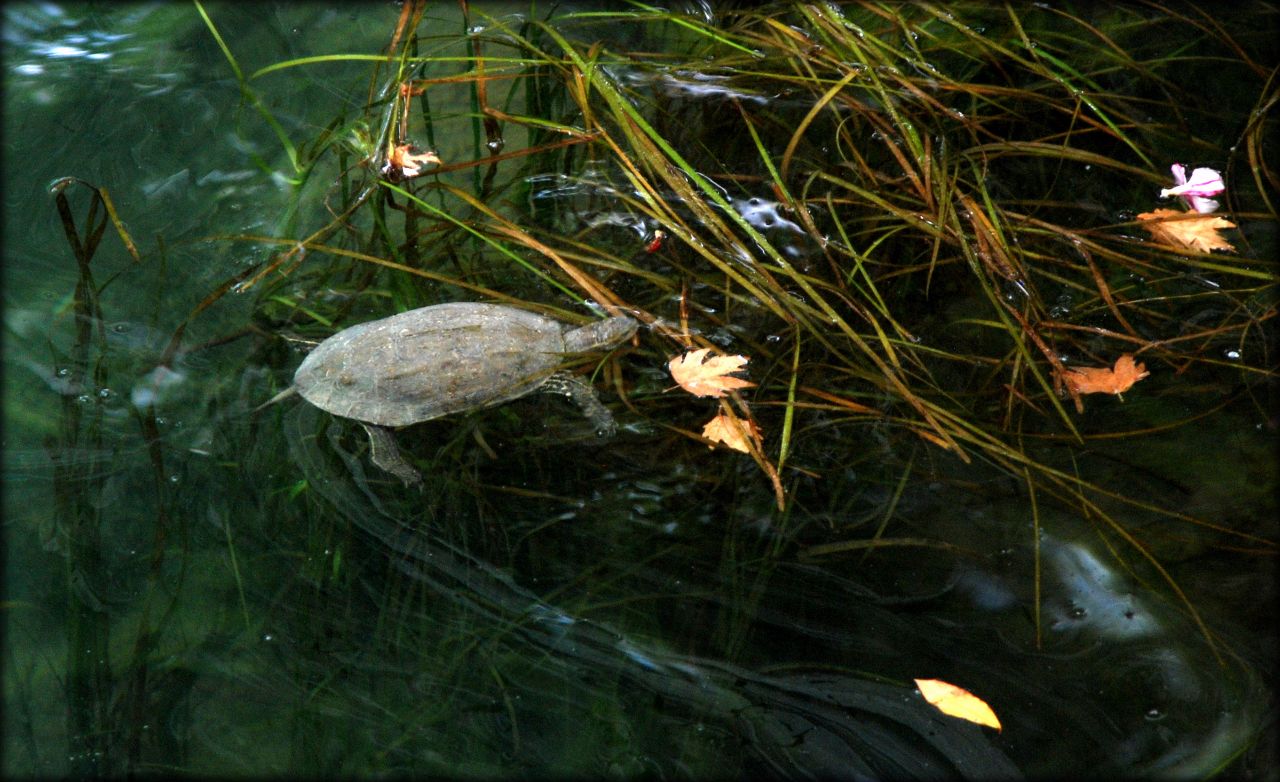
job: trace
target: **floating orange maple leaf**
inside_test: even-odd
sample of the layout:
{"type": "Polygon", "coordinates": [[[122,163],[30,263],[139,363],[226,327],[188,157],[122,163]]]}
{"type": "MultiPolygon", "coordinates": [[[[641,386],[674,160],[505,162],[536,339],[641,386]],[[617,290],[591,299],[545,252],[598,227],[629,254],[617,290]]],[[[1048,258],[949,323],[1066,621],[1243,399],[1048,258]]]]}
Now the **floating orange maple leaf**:
{"type": "Polygon", "coordinates": [[[1235,228],[1235,224],[1220,217],[1207,214],[1199,214],[1168,209],[1158,209],[1153,212],[1137,214],[1137,218],[1142,222],[1142,227],[1150,233],[1156,241],[1178,249],[1189,249],[1207,252],[1217,249],[1230,250],[1236,249],[1218,231],[1222,229],[1235,228]]]}
{"type": "Polygon", "coordinates": [[[1137,381],[1149,376],[1144,363],[1136,363],[1132,354],[1123,354],[1116,361],[1113,368],[1101,367],[1087,367],[1067,369],[1063,374],[1063,379],[1071,389],[1080,394],[1095,393],[1107,393],[1119,395],[1131,388],[1137,381]]]}
{"type": "Polygon", "coordinates": [[[1083,404],[1077,395],[1093,393],[1107,393],[1119,395],[1130,389],[1137,381],[1150,376],[1143,363],[1136,363],[1132,354],[1123,354],[1116,361],[1113,368],[1101,367],[1086,367],[1066,369],[1061,377],[1076,398],[1077,412],[1083,412],[1083,404]]]}
{"type": "Polygon", "coordinates": [[[704,348],[670,359],[668,366],[673,378],[679,386],[693,395],[703,397],[723,397],[728,390],[753,386],[751,382],[729,374],[740,369],[748,362],[748,358],[740,355],[728,356],[718,356],[707,359],[710,348],[704,348]]]}
{"type": "Polygon", "coordinates": [[[930,680],[914,679],[916,686],[926,701],[945,714],[999,730],[1002,729],[999,720],[989,705],[965,689],[940,680],[930,680]]]}
{"type": "Polygon", "coordinates": [[[714,442],[721,442],[729,448],[745,453],[750,453],[750,447],[747,441],[748,435],[759,447],[762,437],[759,429],[752,421],[740,419],[733,415],[722,412],[704,426],[702,436],[714,442]]]}

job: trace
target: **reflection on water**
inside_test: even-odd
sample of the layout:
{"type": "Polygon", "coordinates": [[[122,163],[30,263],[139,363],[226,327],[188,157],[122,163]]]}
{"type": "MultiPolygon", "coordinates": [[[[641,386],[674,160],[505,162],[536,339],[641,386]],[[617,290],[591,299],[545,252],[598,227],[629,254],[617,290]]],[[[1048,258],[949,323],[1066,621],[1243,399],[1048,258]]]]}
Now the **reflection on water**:
{"type": "MultiPolygon", "coordinates": [[[[52,61],[82,58],[87,61],[104,61],[123,51],[138,50],[137,42],[126,47],[125,43],[136,37],[130,33],[106,31],[89,26],[77,15],[69,15],[65,9],[54,3],[36,4],[11,4],[6,10],[4,39],[6,46],[15,48],[7,56],[13,60],[11,67],[15,73],[25,76],[37,76],[45,74],[47,61],[52,61]]],[[[141,14],[149,13],[144,7],[141,14]]],[[[142,21],[136,17],[132,21],[142,21]]]]}
{"type": "Polygon", "coordinates": [[[1116,641],[1134,639],[1153,634],[1158,629],[1154,619],[1132,592],[1127,591],[1119,574],[1080,544],[1059,545],[1050,538],[1045,541],[1044,550],[1062,585],[1062,591],[1058,599],[1050,601],[1049,613],[1049,629],[1065,636],[1084,634],[1100,639],[1116,641]]]}

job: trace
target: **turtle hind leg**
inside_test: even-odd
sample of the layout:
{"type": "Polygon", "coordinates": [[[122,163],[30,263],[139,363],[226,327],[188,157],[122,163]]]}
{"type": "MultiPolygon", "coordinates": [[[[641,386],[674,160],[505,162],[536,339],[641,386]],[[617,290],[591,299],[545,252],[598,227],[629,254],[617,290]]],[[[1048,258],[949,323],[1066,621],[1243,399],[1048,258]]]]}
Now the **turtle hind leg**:
{"type": "Polygon", "coordinates": [[[392,433],[388,429],[374,425],[361,423],[370,438],[370,459],[376,466],[400,479],[407,486],[413,485],[421,489],[422,485],[422,475],[403,459],[392,433]]]}
{"type": "Polygon", "coordinates": [[[558,372],[548,378],[539,390],[548,393],[560,394],[568,397],[580,408],[582,412],[591,422],[600,436],[611,436],[616,433],[617,426],[610,411],[601,403],[592,386],[575,376],[558,372]]]}

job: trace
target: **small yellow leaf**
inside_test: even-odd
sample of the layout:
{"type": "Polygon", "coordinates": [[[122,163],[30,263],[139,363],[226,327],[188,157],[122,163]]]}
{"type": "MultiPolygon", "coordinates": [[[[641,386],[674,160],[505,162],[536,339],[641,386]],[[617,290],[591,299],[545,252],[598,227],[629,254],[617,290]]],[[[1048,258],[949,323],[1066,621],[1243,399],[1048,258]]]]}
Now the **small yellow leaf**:
{"type": "Polygon", "coordinates": [[[751,437],[759,445],[762,439],[759,428],[750,420],[745,421],[734,416],[722,412],[706,424],[702,432],[703,437],[714,442],[721,442],[730,448],[748,454],[750,450],[746,437],[751,437]]]}
{"type": "Polygon", "coordinates": [[[964,689],[940,680],[914,679],[916,686],[926,701],[945,714],[999,730],[1003,729],[993,710],[983,701],[964,689]]]}
{"type": "Polygon", "coordinates": [[[669,360],[669,370],[675,382],[691,394],[702,397],[723,397],[728,390],[753,386],[750,381],[729,375],[747,363],[749,359],[743,356],[719,356],[707,359],[710,348],[703,348],[669,360]]]}

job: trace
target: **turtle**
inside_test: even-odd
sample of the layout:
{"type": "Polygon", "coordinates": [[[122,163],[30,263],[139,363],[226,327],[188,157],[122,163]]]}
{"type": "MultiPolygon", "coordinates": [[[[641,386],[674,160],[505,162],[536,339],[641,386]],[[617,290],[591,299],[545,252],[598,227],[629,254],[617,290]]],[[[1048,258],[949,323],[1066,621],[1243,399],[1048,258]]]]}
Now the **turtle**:
{"type": "Polygon", "coordinates": [[[628,316],[615,316],[578,328],[534,312],[494,303],[454,302],[423,307],[347,328],[327,338],[310,352],[295,372],[292,389],[317,408],[361,423],[370,437],[370,458],[374,464],[410,485],[421,485],[421,474],[403,459],[390,430],[452,414],[497,405],[537,391],[562,394],[574,401],[602,435],[612,435],[616,429],[612,416],[588,383],[557,368],[565,355],[613,347],[634,334],[639,322],[628,316]]]}

